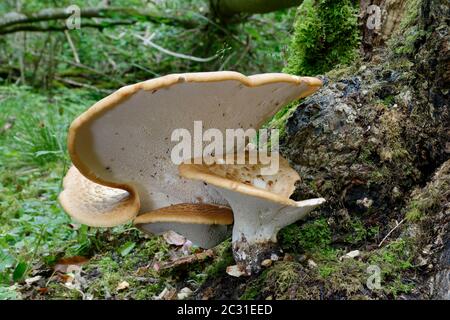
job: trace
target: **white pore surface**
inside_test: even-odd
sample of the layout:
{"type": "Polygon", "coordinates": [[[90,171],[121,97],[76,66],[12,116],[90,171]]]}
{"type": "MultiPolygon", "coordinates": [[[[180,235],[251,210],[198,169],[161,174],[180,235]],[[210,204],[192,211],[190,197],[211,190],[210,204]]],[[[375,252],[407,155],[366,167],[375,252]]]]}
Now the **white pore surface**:
{"type": "Polygon", "coordinates": [[[189,240],[194,244],[202,248],[212,248],[225,240],[229,235],[228,226],[224,225],[191,224],[184,223],[163,222],[158,222],[154,223],[140,224],[138,228],[150,234],[160,235],[169,230],[171,230],[183,236],[189,240]]]}
{"type": "Polygon", "coordinates": [[[232,239],[233,243],[237,241],[242,241],[244,237],[248,243],[252,243],[272,241],[270,242],[276,242],[276,235],[280,229],[297,221],[303,218],[310,212],[326,200],[322,198],[318,198],[295,202],[290,206],[270,201],[260,198],[222,188],[214,187],[224,196],[233,210],[234,220],[232,239]]]}
{"type": "MultiPolygon", "coordinates": [[[[100,117],[87,123],[78,131],[75,147],[80,160],[85,163],[103,180],[130,184],[137,188],[141,203],[141,213],[176,203],[206,203],[227,204],[218,194],[212,194],[201,181],[188,181],[178,176],[177,166],[171,160],[171,150],[179,142],[170,142],[173,130],[183,128],[188,129],[193,134],[194,121],[203,121],[203,131],[210,128],[217,128],[225,135],[225,129],[256,128],[284,105],[299,96],[306,88],[306,84],[276,83],[250,88],[235,80],[204,83],[187,82],[174,84],[169,88],[150,91],[141,90],[117,106],[107,111],[100,117]]],[[[185,160],[190,159],[193,155],[186,155],[185,160]]],[[[234,151],[228,149],[224,152],[234,151]]]]}

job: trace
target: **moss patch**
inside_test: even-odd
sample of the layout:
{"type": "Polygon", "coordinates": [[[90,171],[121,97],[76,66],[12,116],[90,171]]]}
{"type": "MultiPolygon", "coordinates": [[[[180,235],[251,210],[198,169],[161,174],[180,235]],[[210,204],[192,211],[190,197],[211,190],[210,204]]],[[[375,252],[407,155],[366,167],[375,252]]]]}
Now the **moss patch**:
{"type": "Polygon", "coordinates": [[[313,75],[322,74],[339,64],[346,64],[353,60],[357,55],[357,49],[360,39],[357,17],[358,11],[358,6],[356,1],[344,0],[305,0],[299,8],[294,26],[294,35],[289,50],[289,55],[288,64],[284,72],[300,75],[313,75]]]}

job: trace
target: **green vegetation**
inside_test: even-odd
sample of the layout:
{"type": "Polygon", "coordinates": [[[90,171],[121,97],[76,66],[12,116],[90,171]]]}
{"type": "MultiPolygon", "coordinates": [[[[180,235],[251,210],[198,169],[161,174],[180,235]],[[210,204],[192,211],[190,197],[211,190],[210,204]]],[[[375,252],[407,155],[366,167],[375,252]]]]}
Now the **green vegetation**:
{"type": "Polygon", "coordinates": [[[357,245],[367,241],[371,241],[378,235],[379,231],[379,226],[374,226],[366,228],[360,218],[355,217],[351,219],[348,225],[349,233],[345,239],[346,242],[353,245],[357,245]]]}
{"type": "Polygon", "coordinates": [[[301,225],[295,224],[290,225],[280,231],[278,238],[283,249],[290,251],[298,251],[302,249],[307,250],[328,249],[331,242],[331,232],[328,226],[326,219],[321,218],[315,220],[309,221],[301,225]]]}
{"type": "Polygon", "coordinates": [[[357,55],[357,49],[359,42],[359,33],[357,17],[358,11],[357,1],[347,0],[305,0],[299,8],[294,27],[294,32],[290,46],[288,64],[285,68],[284,72],[300,75],[313,75],[322,74],[331,70],[334,66],[347,64],[353,60],[357,55]]]}
{"type": "MultiPolygon", "coordinates": [[[[269,72],[279,72],[283,66],[290,37],[289,31],[292,25],[296,8],[278,11],[261,15],[254,15],[240,23],[231,24],[225,28],[207,15],[208,1],[165,1],[161,2],[133,0],[114,0],[113,7],[121,7],[140,11],[148,10],[158,16],[178,17],[193,22],[193,27],[173,26],[169,18],[154,23],[140,16],[135,24],[103,28],[94,28],[82,27],[92,22],[88,20],[82,20],[80,29],[76,29],[66,33],[60,32],[51,32],[29,33],[25,40],[22,33],[12,33],[0,37],[0,83],[20,83],[43,89],[65,87],[85,87],[103,94],[127,84],[133,83],[172,73],[204,71],[233,70],[246,74],[269,72]],[[198,58],[212,58],[204,63],[187,58],[183,59],[145,44],[142,39],[151,35],[153,43],[169,51],[198,58]]],[[[54,1],[24,1],[21,9],[25,12],[34,12],[56,6],[54,1]]],[[[81,9],[86,7],[86,1],[63,0],[57,2],[57,8],[64,8],[70,5],[79,5],[81,9]]],[[[0,3],[0,17],[4,13],[16,10],[14,2],[0,3]]],[[[49,22],[50,26],[59,27],[64,21],[49,22]]],[[[105,19],[108,23],[114,19],[105,19]]],[[[117,19],[124,19],[118,14],[117,19]]]]}

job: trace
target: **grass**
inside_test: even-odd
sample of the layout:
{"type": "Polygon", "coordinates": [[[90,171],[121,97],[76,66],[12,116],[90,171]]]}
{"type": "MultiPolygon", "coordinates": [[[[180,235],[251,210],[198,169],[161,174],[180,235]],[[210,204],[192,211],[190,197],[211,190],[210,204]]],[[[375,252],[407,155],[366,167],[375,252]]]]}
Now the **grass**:
{"type": "MultiPolygon", "coordinates": [[[[18,297],[17,285],[34,272],[39,264],[49,266],[63,256],[86,255],[102,245],[97,239],[99,230],[92,229],[74,224],[58,204],[57,197],[61,189],[61,180],[70,162],[66,150],[66,135],[68,127],[73,118],[100,98],[87,92],[78,90],[63,90],[53,92],[51,96],[38,93],[29,88],[9,86],[0,88],[0,252],[0,299],[18,297]]],[[[111,232],[122,233],[124,228],[116,228],[111,232]]]]}
{"type": "Polygon", "coordinates": [[[68,162],[68,158],[65,149],[65,142],[68,125],[77,114],[92,103],[95,99],[84,92],[80,92],[83,99],[76,98],[77,93],[71,91],[57,92],[51,97],[38,94],[28,88],[8,87],[0,87],[0,164],[0,287],[0,298],[11,297],[10,289],[13,284],[22,281],[31,271],[33,263],[37,260],[50,263],[65,253],[79,253],[86,241],[85,228],[75,230],[70,224],[70,220],[57,203],[57,197],[61,187],[61,178],[65,172],[68,162]]]}
{"type": "Polygon", "coordinates": [[[158,274],[151,264],[169,259],[176,248],[170,246],[160,237],[147,237],[129,224],[110,228],[92,228],[74,223],[59,205],[57,198],[62,188],[61,181],[71,162],[66,149],[66,137],[69,125],[74,118],[102,97],[82,90],[58,90],[47,96],[26,87],[0,87],[0,300],[25,298],[42,299],[84,299],[88,298],[103,299],[149,299],[158,294],[166,287],[174,288],[178,283],[196,289],[207,276],[213,277],[222,272],[232,260],[230,242],[224,244],[217,260],[210,265],[198,264],[190,267],[188,272],[169,270],[158,274]],[[75,288],[66,285],[58,275],[53,274],[53,266],[62,258],[68,258],[82,255],[90,260],[82,266],[81,279],[75,288]],[[42,283],[30,286],[24,281],[37,275],[44,278],[42,283]],[[129,290],[117,290],[118,284],[124,281],[129,282],[129,290]]]}

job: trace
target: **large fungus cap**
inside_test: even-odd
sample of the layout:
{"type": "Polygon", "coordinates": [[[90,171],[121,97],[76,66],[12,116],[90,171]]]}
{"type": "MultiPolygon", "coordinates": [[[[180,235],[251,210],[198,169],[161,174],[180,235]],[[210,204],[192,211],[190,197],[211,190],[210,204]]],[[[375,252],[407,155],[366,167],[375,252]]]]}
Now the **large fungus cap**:
{"type": "MultiPolygon", "coordinates": [[[[146,212],[179,203],[200,203],[227,204],[222,196],[205,187],[202,182],[186,180],[178,176],[177,167],[171,160],[171,150],[178,142],[171,142],[171,135],[175,129],[185,128],[191,131],[194,121],[203,121],[203,129],[216,128],[223,132],[229,128],[257,128],[284,105],[298,98],[304,97],[316,91],[321,85],[321,81],[317,78],[292,76],[285,74],[264,74],[247,77],[235,72],[198,73],[174,74],[124,87],[94,105],[75,120],[70,127],[68,138],[68,148],[73,163],[83,176],[94,182],[108,187],[124,189],[133,196],[133,203],[140,203],[140,213],[146,212]]],[[[69,215],[75,216],[73,206],[69,202],[87,202],[91,200],[79,198],[85,194],[78,194],[76,186],[67,184],[68,189],[62,197],[69,215]]],[[[105,203],[111,202],[105,193],[105,203]]]]}
{"type": "Polygon", "coordinates": [[[233,223],[233,215],[231,209],[227,207],[205,204],[179,204],[159,209],[140,215],[134,220],[134,224],[145,233],[158,235],[170,230],[174,231],[182,235],[197,245],[203,248],[210,248],[215,246],[224,240],[229,234],[229,230],[228,226],[233,223]]]}
{"type": "Polygon", "coordinates": [[[139,210],[139,199],[135,193],[126,191],[121,189],[107,187],[93,182],[89,180],[79,173],[76,167],[72,166],[68,171],[63,181],[63,191],[59,196],[59,200],[65,211],[77,222],[88,225],[98,227],[110,227],[124,223],[136,216],[139,210]]]}
{"type": "Polygon", "coordinates": [[[234,256],[243,273],[249,274],[259,271],[261,259],[267,258],[267,252],[277,240],[276,235],[280,229],[304,217],[311,211],[326,200],[322,198],[318,198],[299,201],[295,201],[289,198],[295,189],[295,182],[300,179],[298,173],[291,168],[286,160],[276,153],[270,156],[279,158],[279,170],[273,175],[261,175],[261,169],[266,166],[260,163],[252,164],[248,163],[242,164],[224,164],[220,161],[212,164],[197,164],[193,161],[179,165],[179,174],[185,178],[203,181],[219,191],[225,198],[233,210],[234,218],[233,237],[232,235],[234,256]]]}

